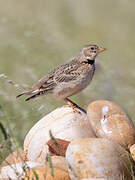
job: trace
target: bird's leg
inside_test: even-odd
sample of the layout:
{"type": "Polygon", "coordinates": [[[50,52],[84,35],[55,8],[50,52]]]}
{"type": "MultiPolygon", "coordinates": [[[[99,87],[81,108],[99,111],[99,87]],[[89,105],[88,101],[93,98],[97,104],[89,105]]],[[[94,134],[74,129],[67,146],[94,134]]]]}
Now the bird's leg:
{"type": "Polygon", "coordinates": [[[64,100],[73,109],[73,111],[78,113],[79,112],[80,113],[80,111],[79,110],[83,111],[84,112],[86,113],[86,111],[77,105],[77,104],[72,101],[70,99],[66,98],[64,100]],[[78,109],[80,109],[78,110],[78,109]]]}

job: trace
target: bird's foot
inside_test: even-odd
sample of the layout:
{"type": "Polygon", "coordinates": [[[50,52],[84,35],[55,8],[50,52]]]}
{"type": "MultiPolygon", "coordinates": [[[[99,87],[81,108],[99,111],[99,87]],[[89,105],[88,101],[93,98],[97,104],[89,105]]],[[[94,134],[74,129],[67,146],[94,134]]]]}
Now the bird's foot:
{"type": "Polygon", "coordinates": [[[72,108],[74,113],[79,113],[80,115],[81,111],[80,112],[81,108],[76,104],[72,101],[67,98],[64,100],[67,102],[68,106],[72,108]]]}
{"type": "Polygon", "coordinates": [[[81,114],[80,110],[77,108],[79,107],[74,104],[68,104],[73,110],[74,113],[78,113],[81,114]]]}

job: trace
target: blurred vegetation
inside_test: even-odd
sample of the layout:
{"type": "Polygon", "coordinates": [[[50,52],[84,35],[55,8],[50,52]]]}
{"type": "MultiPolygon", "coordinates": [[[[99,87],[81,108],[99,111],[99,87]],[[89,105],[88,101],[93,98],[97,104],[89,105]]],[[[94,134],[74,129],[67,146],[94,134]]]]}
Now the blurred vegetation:
{"type": "MultiPolygon", "coordinates": [[[[31,87],[36,81],[55,67],[68,61],[77,54],[82,46],[89,43],[93,43],[104,47],[109,50],[99,55],[97,59],[98,65],[98,69],[90,86],[81,93],[76,95],[71,98],[73,100],[79,105],[85,109],[89,103],[97,99],[106,99],[114,101],[123,107],[128,113],[134,122],[135,116],[134,110],[135,108],[135,39],[134,31],[135,27],[135,1],[131,0],[101,0],[103,1],[95,0],[61,0],[57,1],[49,0],[25,0],[21,1],[15,0],[0,0],[0,120],[7,129],[8,127],[10,135],[16,138],[18,143],[22,145],[25,135],[34,124],[43,116],[57,107],[62,105],[65,103],[54,99],[50,96],[42,97],[26,103],[23,97],[16,100],[16,96],[25,89],[31,87]]],[[[0,143],[3,139],[3,135],[0,131],[0,143]]]]}

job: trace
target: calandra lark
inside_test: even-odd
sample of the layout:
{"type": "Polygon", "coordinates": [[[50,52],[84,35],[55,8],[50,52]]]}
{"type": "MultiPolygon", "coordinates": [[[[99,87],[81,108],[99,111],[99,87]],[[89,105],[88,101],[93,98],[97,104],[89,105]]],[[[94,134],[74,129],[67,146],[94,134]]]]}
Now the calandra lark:
{"type": "Polygon", "coordinates": [[[85,45],[81,50],[79,54],[74,59],[67,63],[56,68],[52,71],[43,77],[33,86],[28,90],[18,95],[17,97],[19,97],[23,95],[32,95],[25,100],[27,101],[36,97],[50,93],[55,97],[59,99],[61,99],[67,102],[70,106],[74,106],[75,105],[68,97],[73,95],[79,92],[83,89],[88,86],[88,85],[91,81],[93,77],[95,69],[95,60],[98,54],[106,49],[104,48],[99,47],[96,45],[85,45]]]}

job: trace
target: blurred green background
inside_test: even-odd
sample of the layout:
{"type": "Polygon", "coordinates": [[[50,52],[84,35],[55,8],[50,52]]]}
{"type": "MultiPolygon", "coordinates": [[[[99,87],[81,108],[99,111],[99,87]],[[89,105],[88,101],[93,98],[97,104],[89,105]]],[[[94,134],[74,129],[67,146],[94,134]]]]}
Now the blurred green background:
{"type": "MultiPolygon", "coordinates": [[[[89,43],[93,43],[109,49],[97,57],[98,69],[90,86],[82,92],[70,98],[75,101],[77,104],[86,109],[89,103],[97,99],[106,99],[114,101],[123,107],[128,113],[133,121],[135,120],[135,1],[133,0],[78,0],[61,0],[57,1],[51,0],[25,0],[21,1],[15,0],[0,0],[0,120],[7,129],[8,127],[10,135],[15,137],[20,144],[23,144],[24,137],[31,127],[42,117],[56,108],[63,105],[65,103],[54,99],[50,96],[44,97],[43,96],[30,102],[25,102],[24,97],[16,100],[16,96],[25,89],[31,87],[36,81],[55,67],[68,61],[78,53],[82,46],[89,43]]],[[[3,139],[2,134],[0,131],[0,141],[3,139]]]]}

